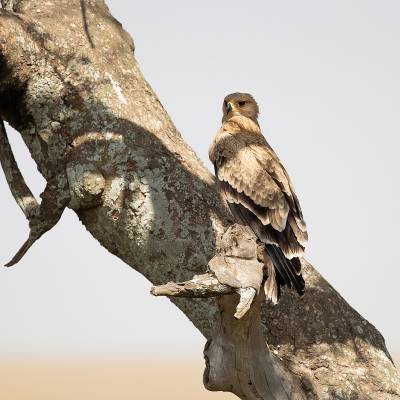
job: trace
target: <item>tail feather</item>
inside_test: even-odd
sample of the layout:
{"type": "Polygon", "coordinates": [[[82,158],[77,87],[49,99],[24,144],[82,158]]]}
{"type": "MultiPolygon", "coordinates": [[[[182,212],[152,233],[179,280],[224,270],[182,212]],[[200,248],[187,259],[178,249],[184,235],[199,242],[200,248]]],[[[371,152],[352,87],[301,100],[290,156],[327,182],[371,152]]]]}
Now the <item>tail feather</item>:
{"type": "Polygon", "coordinates": [[[279,279],[276,275],[276,270],[271,260],[269,258],[266,262],[268,277],[264,284],[264,289],[266,297],[269,300],[275,305],[277,304],[280,297],[280,286],[279,279]]]}
{"type": "Polygon", "coordinates": [[[288,284],[286,285],[290,288],[292,288],[292,280],[290,276],[290,269],[288,269],[284,260],[283,259],[276,250],[278,246],[272,245],[265,245],[266,252],[271,259],[273,264],[275,267],[284,284],[288,284]]]}
{"type": "Polygon", "coordinates": [[[305,284],[304,280],[301,274],[300,267],[301,269],[300,261],[298,258],[288,259],[286,258],[281,249],[277,246],[269,244],[265,244],[265,250],[275,267],[279,276],[284,283],[290,288],[294,287],[300,296],[304,294],[305,284]]]}

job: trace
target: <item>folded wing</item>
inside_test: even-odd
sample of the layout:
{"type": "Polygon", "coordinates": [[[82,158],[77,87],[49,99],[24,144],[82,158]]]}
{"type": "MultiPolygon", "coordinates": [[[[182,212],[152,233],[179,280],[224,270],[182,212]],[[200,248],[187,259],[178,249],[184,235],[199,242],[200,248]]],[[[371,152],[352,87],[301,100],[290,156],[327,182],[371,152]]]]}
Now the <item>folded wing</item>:
{"type": "Polygon", "coordinates": [[[232,206],[237,205],[244,208],[251,213],[245,212],[246,221],[241,220],[251,227],[263,242],[279,246],[287,258],[299,257],[303,255],[305,245],[307,241],[307,233],[300,206],[296,195],[287,173],[276,155],[266,142],[257,144],[245,142],[245,136],[231,135],[224,140],[224,146],[216,146],[214,163],[219,186],[232,210],[232,206]]]}

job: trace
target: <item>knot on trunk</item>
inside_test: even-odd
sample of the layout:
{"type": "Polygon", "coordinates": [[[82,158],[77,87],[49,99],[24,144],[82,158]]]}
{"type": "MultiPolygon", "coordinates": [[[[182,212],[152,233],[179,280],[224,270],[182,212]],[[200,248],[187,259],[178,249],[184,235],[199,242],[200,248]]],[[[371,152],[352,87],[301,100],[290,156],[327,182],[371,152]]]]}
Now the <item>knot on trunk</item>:
{"type": "Polygon", "coordinates": [[[102,174],[90,165],[76,165],[67,168],[68,179],[71,196],[69,207],[75,210],[77,210],[95,207],[101,204],[101,198],[105,187],[106,181],[102,174]]]}

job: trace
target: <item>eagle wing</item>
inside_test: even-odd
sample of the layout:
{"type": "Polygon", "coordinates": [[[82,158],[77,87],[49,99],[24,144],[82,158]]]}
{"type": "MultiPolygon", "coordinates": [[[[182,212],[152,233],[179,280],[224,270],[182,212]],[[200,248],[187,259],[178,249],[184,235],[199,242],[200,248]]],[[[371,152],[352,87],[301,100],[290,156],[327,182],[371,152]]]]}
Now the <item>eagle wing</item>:
{"type": "Polygon", "coordinates": [[[226,199],[231,210],[238,219],[251,227],[261,241],[279,246],[287,258],[302,256],[307,239],[307,233],[300,206],[292,185],[287,173],[277,156],[261,134],[248,133],[244,132],[232,134],[221,129],[210,149],[210,157],[214,164],[219,186],[226,199]]]}

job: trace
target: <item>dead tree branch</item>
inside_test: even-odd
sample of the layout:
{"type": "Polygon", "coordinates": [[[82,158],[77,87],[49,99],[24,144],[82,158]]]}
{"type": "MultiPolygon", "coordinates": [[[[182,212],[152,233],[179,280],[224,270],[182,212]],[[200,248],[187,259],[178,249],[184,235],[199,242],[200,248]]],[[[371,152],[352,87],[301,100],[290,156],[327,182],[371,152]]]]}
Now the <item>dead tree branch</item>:
{"type": "Polygon", "coordinates": [[[234,289],[226,285],[221,284],[213,274],[207,273],[209,274],[198,275],[194,276],[191,280],[179,283],[173,282],[168,282],[167,284],[155,286],[151,288],[151,294],[155,296],[183,297],[190,298],[200,298],[215,297],[235,293],[234,289]]]}
{"type": "MultiPolygon", "coordinates": [[[[223,235],[217,249],[217,254],[210,261],[208,265],[210,273],[196,276],[189,281],[178,283],[170,282],[165,285],[156,286],[151,289],[151,293],[157,296],[161,295],[173,297],[183,297],[196,298],[215,297],[235,293],[239,294],[239,301],[237,305],[234,317],[238,319],[242,318],[250,308],[256,295],[260,291],[263,280],[263,264],[258,260],[257,247],[254,235],[239,225],[233,224],[223,235]]],[[[262,313],[259,308],[258,313],[262,313]]]]}
{"type": "Polygon", "coordinates": [[[4,124],[2,120],[0,120],[0,163],[4,173],[11,192],[16,202],[28,220],[30,219],[39,205],[36,199],[27,185],[20,171],[17,163],[15,159],[10,145],[8,139],[4,124]]]}

